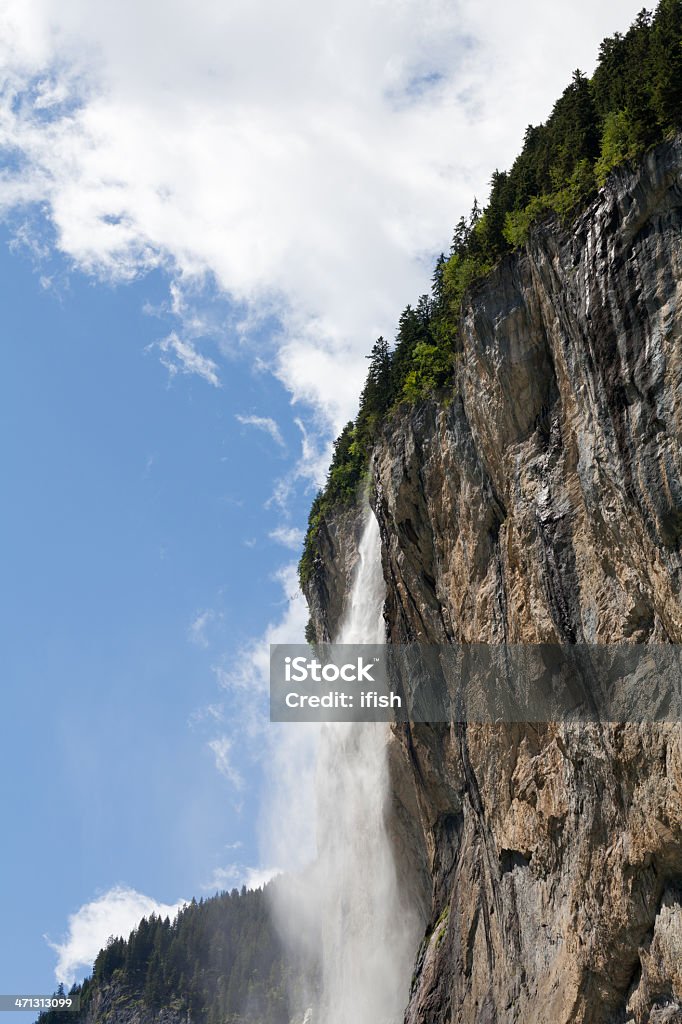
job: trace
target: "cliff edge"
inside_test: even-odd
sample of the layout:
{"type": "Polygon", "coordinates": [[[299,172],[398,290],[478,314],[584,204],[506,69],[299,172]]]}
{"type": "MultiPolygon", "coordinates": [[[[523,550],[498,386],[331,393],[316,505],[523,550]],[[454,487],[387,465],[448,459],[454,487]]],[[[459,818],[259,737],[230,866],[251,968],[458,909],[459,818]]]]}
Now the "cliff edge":
{"type": "MultiPolygon", "coordinates": [[[[388,641],[524,643],[681,643],[682,632],[682,136],[652,150],[638,166],[618,170],[569,230],[554,222],[536,227],[523,251],[506,257],[470,291],[464,303],[453,387],[414,407],[398,408],[381,431],[371,462],[373,504],[381,527],[388,641]]],[[[678,724],[452,725],[393,726],[390,759],[393,782],[391,828],[403,881],[429,909],[430,922],[415,967],[406,1024],[548,1024],[682,1021],[682,726],[678,724]]],[[[356,556],[359,518],[354,509],[328,515],[317,537],[314,568],[306,587],[317,638],[333,636],[356,556]]]]}

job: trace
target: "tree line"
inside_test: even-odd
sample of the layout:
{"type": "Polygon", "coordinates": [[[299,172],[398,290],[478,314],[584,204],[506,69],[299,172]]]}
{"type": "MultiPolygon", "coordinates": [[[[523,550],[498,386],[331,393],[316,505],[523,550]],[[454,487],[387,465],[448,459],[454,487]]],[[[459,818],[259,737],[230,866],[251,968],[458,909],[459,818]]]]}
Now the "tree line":
{"type": "Polygon", "coordinates": [[[241,889],[187,904],[173,921],[153,915],[143,919],[127,938],[112,936],[97,956],[92,975],[70,991],[82,999],[79,1012],[49,1011],[39,1015],[38,1024],[77,1024],[86,1020],[96,998],[107,994],[119,1009],[138,1007],[152,1013],[163,1008],[173,1010],[196,1024],[288,1024],[294,1012],[303,1013],[316,981],[307,974],[303,964],[285,953],[274,926],[265,891],[241,889]]]}

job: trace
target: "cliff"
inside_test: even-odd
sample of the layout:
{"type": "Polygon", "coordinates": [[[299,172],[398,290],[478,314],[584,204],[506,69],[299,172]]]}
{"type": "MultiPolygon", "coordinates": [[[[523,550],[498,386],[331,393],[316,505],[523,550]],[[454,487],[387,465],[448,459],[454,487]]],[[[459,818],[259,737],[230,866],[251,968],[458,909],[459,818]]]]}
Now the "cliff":
{"type": "MultiPolygon", "coordinates": [[[[637,168],[620,168],[569,230],[556,221],[534,228],[524,251],[507,257],[467,295],[460,327],[454,386],[415,407],[404,407],[388,418],[371,461],[373,503],[381,527],[388,635],[390,642],[591,643],[680,643],[682,637],[682,137],[651,151],[637,168]]],[[[682,1021],[682,727],[678,724],[453,725],[394,726],[391,742],[392,830],[402,877],[431,919],[416,961],[407,1024],[541,1024],[682,1021]]],[[[327,516],[317,536],[314,569],[306,588],[317,637],[334,635],[356,555],[359,516],[348,510],[327,516]]]]}

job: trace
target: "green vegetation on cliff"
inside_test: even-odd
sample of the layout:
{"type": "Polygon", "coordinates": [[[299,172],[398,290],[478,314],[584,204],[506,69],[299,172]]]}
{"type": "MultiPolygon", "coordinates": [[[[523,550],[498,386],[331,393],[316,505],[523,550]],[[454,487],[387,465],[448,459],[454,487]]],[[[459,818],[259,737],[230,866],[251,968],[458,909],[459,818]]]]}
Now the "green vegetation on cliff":
{"type": "Polygon", "coordinates": [[[287,962],[270,914],[266,892],[244,888],[186,905],[174,921],[154,916],[143,920],[128,938],[112,937],[96,958],[92,976],[71,991],[81,995],[81,1009],[78,1013],[51,1011],[40,1015],[38,1024],[76,1024],[86,1021],[105,1024],[110,1009],[120,1013],[137,1010],[145,1020],[163,1007],[196,1024],[288,1024],[293,1012],[306,1008],[303,973],[288,954],[287,962]]]}
{"type": "Polygon", "coordinates": [[[488,204],[483,210],[476,201],[468,218],[460,218],[448,257],[441,253],[434,272],[431,295],[422,295],[415,309],[408,305],[401,316],[393,349],[380,337],[371,351],[369,371],[355,422],[348,423],[337,440],[326,486],[313,500],[299,573],[301,584],[305,587],[314,569],[317,534],[327,512],[341,504],[354,502],[366,472],[369,456],[382,422],[401,404],[412,403],[452,382],[457,348],[457,335],[463,298],[470,285],[487,274],[501,257],[527,242],[532,224],[554,215],[568,222],[601,187],[614,167],[641,157],[647,150],[675,134],[682,126],[682,0],[661,0],[654,14],[642,9],[626,35],[618,33],[602,41],[597,68],[590,80],[577,70],[544,124],[527,127],[522,150],[509,171],[492,174],[488,204]]]}

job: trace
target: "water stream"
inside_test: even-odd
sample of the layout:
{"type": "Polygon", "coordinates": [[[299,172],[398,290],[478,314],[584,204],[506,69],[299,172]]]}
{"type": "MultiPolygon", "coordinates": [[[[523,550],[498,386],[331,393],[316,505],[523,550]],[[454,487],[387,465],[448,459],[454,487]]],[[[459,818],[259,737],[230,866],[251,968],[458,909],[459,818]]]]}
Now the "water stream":
{"type": "MultiPolygon", "coordinates": [[[[316,872],[322,939],[322,1001],[317,1024],[400,1024],[407,999],[417,939],[417,918],[407,910],[405,895],[399,892],[393,853],[387,829],[388,768],[387,749],[390,728],[384,723],[344,723],[325,726],[320,742],[318,765],[317,810],[318,868],[316,872]]],[[[359,559],[345,614],[336,638],[337,643],[382,643],[386,640],[383,613],[385,586],[382,572],[380,532],[375,516],[369,511],[359,550],[359,559]]]]}

